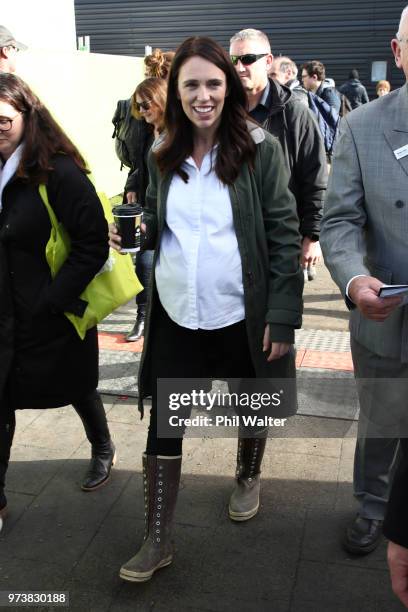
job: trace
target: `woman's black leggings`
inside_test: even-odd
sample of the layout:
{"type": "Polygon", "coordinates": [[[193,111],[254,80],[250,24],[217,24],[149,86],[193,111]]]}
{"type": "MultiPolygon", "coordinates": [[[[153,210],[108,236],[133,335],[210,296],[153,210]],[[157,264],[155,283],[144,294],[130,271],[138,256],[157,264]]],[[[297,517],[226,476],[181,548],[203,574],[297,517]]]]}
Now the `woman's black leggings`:
{"type": "Polygon", "coordinates": [[[255,373],[250,354],[245,320],[239,322],[224,328],[213,330],[191,330],[180,326],[173,322],[160,304],[155,311],[154,323],[151,330],[150,343],[153,393],[146,453],[152,455],[176,456],[182,453],[182,438],[173,438],[157,437],[157,412],[160,408],[157,401],[157,390],[156,379],[161,378],[200,378],[213,379],[236,378],[255,378],[255,373]]]}

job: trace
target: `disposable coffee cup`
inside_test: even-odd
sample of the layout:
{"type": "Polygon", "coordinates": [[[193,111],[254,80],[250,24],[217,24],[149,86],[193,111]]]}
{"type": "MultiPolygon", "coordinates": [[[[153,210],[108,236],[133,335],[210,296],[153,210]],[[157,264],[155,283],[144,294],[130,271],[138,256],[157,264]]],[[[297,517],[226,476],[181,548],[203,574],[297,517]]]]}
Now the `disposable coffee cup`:
{"type": "Polygon", "coordinates": [[[140,251],[141,243],[141,226],[143,211],[141,206],[133,204],[123,204],[114,207],[112,210],[115,222],[121,237],[121,252],[126,253],[135,253],[140,251]]]}

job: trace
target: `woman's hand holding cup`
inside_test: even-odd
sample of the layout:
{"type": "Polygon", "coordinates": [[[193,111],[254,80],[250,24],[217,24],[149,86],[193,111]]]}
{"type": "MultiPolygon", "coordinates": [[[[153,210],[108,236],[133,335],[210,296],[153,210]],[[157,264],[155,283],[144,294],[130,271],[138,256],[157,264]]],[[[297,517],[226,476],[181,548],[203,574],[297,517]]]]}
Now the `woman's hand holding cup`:
{"type": "Polygon", "coordinates": [[[109,246],[119,252],[121,251],[121,237],[119,233],[115,224],[114,223],[110,223],[108,224],[109,232],[109,246]]]}

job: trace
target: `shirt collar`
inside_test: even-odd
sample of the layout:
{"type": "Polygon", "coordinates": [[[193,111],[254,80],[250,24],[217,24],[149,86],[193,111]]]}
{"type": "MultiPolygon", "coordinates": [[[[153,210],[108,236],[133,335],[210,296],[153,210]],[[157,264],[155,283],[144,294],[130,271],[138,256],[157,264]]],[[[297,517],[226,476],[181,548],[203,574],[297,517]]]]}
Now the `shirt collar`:
{"type": "Polygon", "coordinates": [[[270,90],[270,83],[269,78],[266,86],[264,90],[261,98],[258,104],[260,104],[264,106],[266,106],[270,90]]]}
{"type": "Polygon", "coordinates": [[[0,169],[0,212],[2,209],[2,201],[1,201],[4,188],[14,175],[20,163],[22,156],[24,147],[24,143],[21,143],[16,149],[13,153],[6,161],[0,169]]]}
{"type": "MultiPolygon", "coordinates": [[[[207,160],[209,156],[211,158],[216,152],[218,148],[218,143],[217,143],[213,145],[213,146],[206,154],[203,159],[207,160]]],[[[190,157],[186,158],[185,163],[196,168],[197,168],[197,166],[192,156],[188,156],[190,157]]]]}

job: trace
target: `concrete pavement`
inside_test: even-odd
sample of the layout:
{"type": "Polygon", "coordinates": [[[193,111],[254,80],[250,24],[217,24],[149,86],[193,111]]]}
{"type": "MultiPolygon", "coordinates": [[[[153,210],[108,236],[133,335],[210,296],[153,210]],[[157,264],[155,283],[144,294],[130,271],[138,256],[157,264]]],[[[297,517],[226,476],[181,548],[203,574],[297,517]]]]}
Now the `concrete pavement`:
{"type": "Polygon", "coordinates": [[[355,511],[351,488],[355,427],[355,406],[342,392],[352,386],[351,362],[348,348],[347,311],[325,269],[320,266],[318,278],[305,286],[305,327],[297,336],[299,380],[322,379],[321,385],[305,384],[300,414],[293,418],[291,437],[269,439],[263,467],[261,508],[258,515],[247,523],[232,523],[226,516],[235,467],[236,440],[230,439],[185,439],[182,482],[176,514],[175,539],[177,552],[173,565],[158,572],[148,584],[126,584],[117,577],[120,565],[135,553],[143,535],[143,507],[141,465],[148,420],[140,421],[135,404],[135,375],[142,343],[125,344],[121,334],[129,328],[135,313],[130,306],[120,310],[101,326],[101,383],[110,426],[120,457],[109,484],[95,493],[83,493],[79,487],[90,452],[81,423],[71,407],[50,411],[25,411],[18,414],[18,424],[8,479],[10,517],[0,535],[0,590],[61,590],[70,592],[70,610],[84,611],[225,612],[231,610],[239,612],[391,612],[403,609],[391,592],[385,558],[385,542],[368,557],[352,558],[342,551],[339,542],[345,526],[355,511]],[[332,393],[338,383],[339,394],[332,393]]]}

